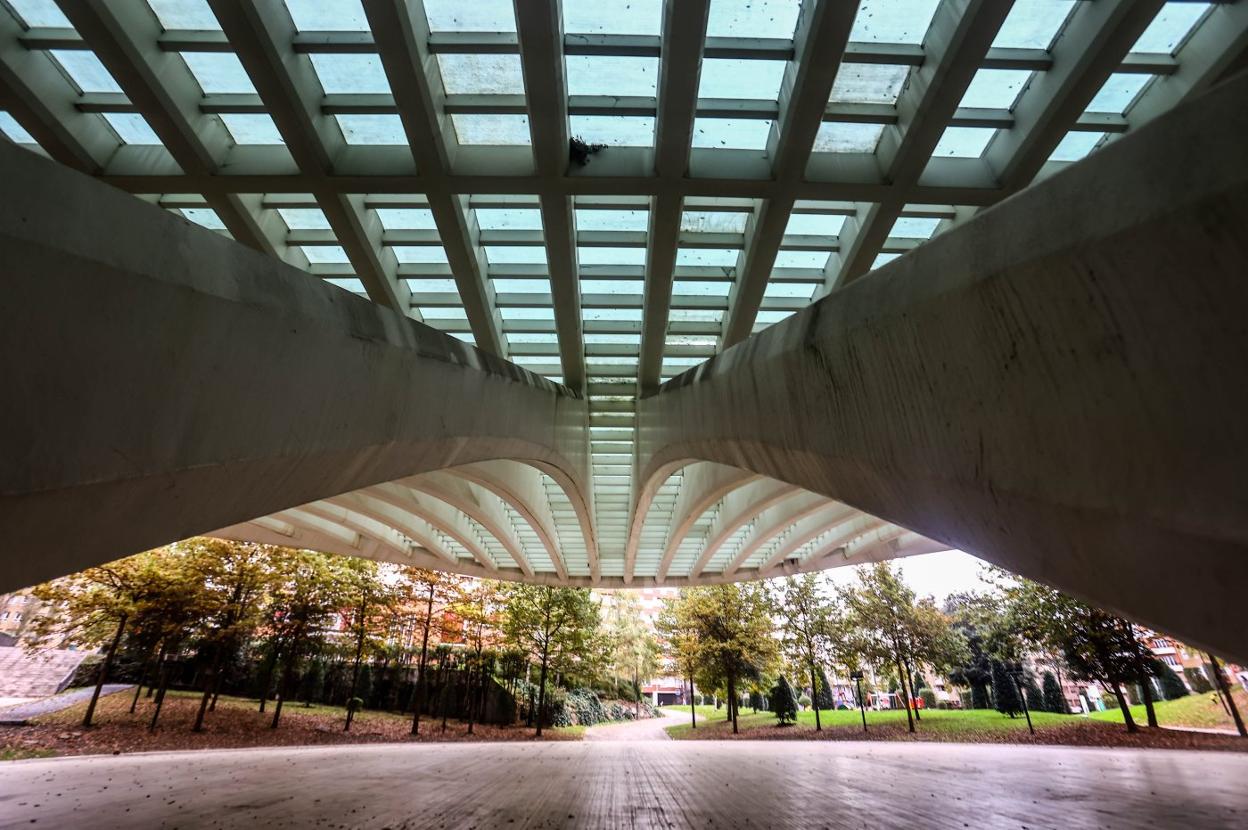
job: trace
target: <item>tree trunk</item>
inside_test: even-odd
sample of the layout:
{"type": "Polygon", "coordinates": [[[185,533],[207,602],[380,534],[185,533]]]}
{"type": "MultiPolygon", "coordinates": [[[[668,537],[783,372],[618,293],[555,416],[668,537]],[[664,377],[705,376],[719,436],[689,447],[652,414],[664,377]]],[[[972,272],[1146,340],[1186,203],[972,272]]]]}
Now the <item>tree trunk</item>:
{"type": "Polygon", "coordinates": [[[192,731],[197,732],[202,731],[205,714],[208,708],[220,669],[224,650],[223,644],[217,644],[211,667],[205,678],[203,692],[192,731]]]}
{"type": "Polygon", "coordinates": [[[286,661],[276,696],[274,714],[270,728],[274,729],[278,727],[285,697],[288,693],[294,671],[297,654],[296,650],[292,647],[286,661]]]}
{"type": "Polygon", "coordinates": [[[1240,737],[1248,737],[1248,731],[1232,696],[1232,692],[1227,683],[1216,657],[1211,653],[1206,653],[1212,667],[1216,685],[1228,705],[1240,737]]]}
{"type": "Polygon", "coordinates": [[[818,702],[818,693],[815,662],[810,662],[810,673],[812,684],[812,707],[814,711],[817,732],[822,730],[818,702]]]}
{"type": "Polygon", "coordinates": [[[921,712],[917,704],[918,699],[914,690],[913,675],[911,671],[910,664],[906,661],[905,667],[909,692],[907,700],[909,705],[913,705],[915,720],[921,722],[921,712]]]}
{"type": "Polygon", "coordinates": [[[418,668],[415,712],[412,725],[411,734],[415,735],[419,734],[419,726],[421,711],[425,701],[425,695],[427,660],[427,653],[434,595],[434,586],[430,585],[429,590],[423,636],[418,668]]]}
{"type": "Polygon", "coordinates": [[[260,697],[259,712],[263,714],[266,710],[266,705],[272,682],[272,675],[276,665],[280,648],[278,643],[274,641],[271,645],[270,655],[267,657],[260,688],[260,697]]]}
{"type": "Polygon", "coordinates": [[[641,692],[638,673],[634,670],[633,677],[636,697],[635,706],[635,720],[640,720],[640,712],[641,692]]]}
{"type": "Polygon", "coordinates": [[[357,640],[357,646],[354,659],[351,683],[347,698],[347,713],[344,728],[344,732],[349,730],[354,717],[355,707],[353,703],[358,686],[358,681],[365,639],[365,620],[366,606],[362,600],[358,617],[359,625],[357,640]]]}
{"type": "Polygon", "coordinates": [[[736,691],[735,676],[729,672],[727,688],[728,698],[727,702],[731,721],[733,734],[739,734],[738,721],[736,710],[736,691]]]}
{"type": "Polygon", "coordinates": [[[124,633],[128,618],[127,614],[122,614],[119,620],[118,625],[97,677],[97,682],[83,719],[83,728],[91,727],[93,717],[102,689],[107,677],[115,652],[124,633]]]}
{"type": "Polygon", "coordinates": [[[152,670],[152,655],[150,649],[145,657],[143,665],[129,711],[132,715],[136,712],[137,704],[145,682],[148,681],[152,670]]]}
{"type": "Polygon", "coordinates": [[[913,717],[909,703],[909,695],[905,685],[905,674],[902,665],[902,661],[898,653],[894,656],[899,677],[899,682],[902,688],[902,693],[905,698],[905,707],[907,715],[908,725],[908,732],[913,733],[916,731],[913,717]]]}
{"type": "Polygon", "coordinates": [[[154,732],[156,728],[162,709],[167,689],[168,675],[169,650],[167,649],[159,671],[159,685],[155,697],[155,706],[151,720],[149,724],[149,732],[154,732]]]}
{"type": "Polygon", "coordinates": [[[539,679],[539,692],[536,723],[536,736],[540,737],[542,733],[545,710],[545,701],[546,685],[548,665],[548,651],[544,648],[542,654],[541,665],[539,679]]]}
{"type": "Polygon", "coordinates": [[[1134,628],[1131,623],[1121,619],[1120,624],[1125,627],[1135,651],[1137,669],[1139,676],[1142,700],[1145,706],[1147,722],[1150,728],[1159,728],[1154,707],[1153,692],[1148,664],[1145,659],[1144,650],[1136,636],[1134,628]]]}
{"type": "Polygon", "coordinates": [[[1139,731],[1132,715],[1129,709],[1129,705],[1119,683],[1113,682],[1111,687],[1123,714],[1128,733],[1135,733],[1139,731]]]}
{"type": "Polygon", "coordinates": [[[695,697],[695,687],[693,679],[691,675],[689,679],[691,718],[692,722],[692,728],[697,729],[695,697]]]}
{"type": "Polygon", "coordinates": [[[479,667],[469,669],[467,677],[465,696],[467,705],[467,734],[474,734],[474,706],[477,677],[479,671],[479,667]]]}

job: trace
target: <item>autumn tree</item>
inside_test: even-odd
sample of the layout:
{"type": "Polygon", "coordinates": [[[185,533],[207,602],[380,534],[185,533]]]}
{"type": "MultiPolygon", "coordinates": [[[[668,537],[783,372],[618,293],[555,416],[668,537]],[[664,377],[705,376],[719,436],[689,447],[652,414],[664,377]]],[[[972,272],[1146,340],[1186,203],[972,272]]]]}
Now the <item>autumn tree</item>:
{"type": "Polygon", "coordinates": [[[637,717],[640,718],[641,681],[657,672],[660,647],[654,634],[642,619],[640,603],[631,591],[614,592],[603,621],[603,632],[609,652],[609,662],[613,678],[624,677],[632,682],[637,717]]]}
{"type": "Polygon", "coordinates": [[[675,670],[688,684],[691,716],[691,728],[697,729],[695,677],[698,669],[700,643],[698,637],[698,628],[690,612],[690,604],[677,598],[665,598],[657,622],[656,627],[661,638],[665,655],[675,670]]]}
{"type": "Polygon", "coordinates": [[[536,726],[536,735],[541,736],[546,713],[546,697],[548,673],[552,666],[563,667],[582,651],[599,626],[598,608],[587,589],[523,584],[508,585],[505,594],[507,605],[504,629],[510,641],[539,662],[539,687],[536,726]]]}
{"type": "Polygon", "coordinates": [[[360,690],[361,665],[366,651],[383,632],[389,621],[389,614],[397,600],[397,594],[381,581],[377,562],[351,557],[343,561],[343,589],[350,602],[343,608],[350,620],[350,629],[354,643],[354,653],[350,685],[347,697],[347,711],[343,731],[349,731],[356,711],[362,704],[357,694],[360,690]]]}
{"type": "Polygon", "coordinates": [[[271,728],[279,725],[284,700],[294,692],[292,684],[301,661],[320,638],[336,613],[351,602],[353,576],[346,558],[299,550],[277,549],[274,554],[275,580],[266,615],[274,651],[283,666],[271,728]]]}
{"type": "Polygon", "coordinates": [[[823,594],[819,578],[811,572],[800,577],[789,576],[780,584],[776,603],[782,622],[783,646],[791,661],[809,674],[816,727],[816,731],[821,731],[820,702],[830,702],[830,692],[824,679],[824,689],[820,690],[819,681],[823,675],[821,664],[827,656],[827,646],[831,625],[831,600],[823,594]]]}
{"type": "Polygon", "coordinates": [[[457,584],[456,578],[442,572],[408,567],[404,572],[405,581],[413,588],[413,600],[421,610],[417,611],[421,636],[421,645],[418,662],[414,709],[411,734],[415,735],[419,733],[420,720],[428,692],[429,645],[431,636],[436,633],[440,638],[442,632],[438,620],[435,616],[435,608],[440,611],[452,601],[457,584]]]}
{"type": "Polygon", "coordinates": [[[772,618],[773,607],[767,588],[759,583],[734,583],[725,585],[701,586],[682,590],[678,601],[679,611],[693,631],[697,644],[697,663],[700,673],[709,683],[703,683],[704,688],[722,685],[726,692],[728,717],[732,721],[734,735],[738,732],[739,687],[743,680],[760,678],[775,662],[779,653],[772,618]]]}
{"type": "Polygon", "coordinates": [[[476,580],[463,586],[451,609],[461,621],[466,648],[465,673],[465,706],[468,734],[473,734],[474,721],[478,719],[492,673],[494,658],[493,647],[499,642],[501,615],[500,608],[502,593],[499,583],[488,580],[476,580]]]}
{"type": "Polygon", "coordinates": [[[914,592],[902,582],[898,574],[885,563],[858,569],[858,585],[843,589],[842,596],[852,626],[862,634],[861,648],[866,658],[877,664],[893,664],[896,669],[902,693],[906,699],[905,705],[909,731],[914,732],[915,726],[911,708],[912,690],[907,687],[905,664],[908,657],[909,632],[912,624],[915,598],[914,592]]]}

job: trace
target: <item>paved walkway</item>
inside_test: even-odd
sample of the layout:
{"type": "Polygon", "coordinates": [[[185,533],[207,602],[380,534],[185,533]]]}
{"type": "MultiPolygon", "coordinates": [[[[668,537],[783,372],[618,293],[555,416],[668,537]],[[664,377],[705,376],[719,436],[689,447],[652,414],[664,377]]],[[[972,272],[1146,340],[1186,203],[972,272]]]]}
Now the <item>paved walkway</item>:
{"type": "MultiPolygon", "coordinates": [[[[84,687],[41,699],[0,709],[0,725],[10,725],[21,724],[32,718],[58,711],[90,698],[95,687],[84,687]]],[[[133,684],[104,684],[101,693],[102,697],[128,689],[133,689],[133,684]]]]}
{"type": "Polygon", "coordinates": [[[588,741],[620,741],[671,740],[665,731],[665,728],[680,720],[677,713],[660,709],[660,717],[598,725],[587,728],[584,737],[588,741]]]}
{"type": "Polygon", "coordinates": [[[1248,826],[1248,754],[975,745],[734,741],[726,742],[639,741],[615,743],[425,744],[206,751],[19,761],[0,764],[0,827],[109,828],[303,828],[317,826],[361,828],[668,828],[952,828],[1219,828],[1248,826]]]}

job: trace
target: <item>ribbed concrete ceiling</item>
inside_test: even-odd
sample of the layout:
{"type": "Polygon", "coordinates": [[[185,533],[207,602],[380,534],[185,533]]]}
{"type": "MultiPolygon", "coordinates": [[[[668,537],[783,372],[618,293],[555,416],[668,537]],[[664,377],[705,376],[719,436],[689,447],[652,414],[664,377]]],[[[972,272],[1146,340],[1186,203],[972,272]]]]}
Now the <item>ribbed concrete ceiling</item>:
{"type": "MultiPolygon", "coordinates": [[[[111,3],[0,0],[0,129],[9,139],[95,175],[201,224],[572,388],[589,399],[594,516],[579,515],[555,481],[514,462],[419,476],[261,520],[249,532],[388,556],[418,556],[460,570],[559,580],[623,579],[632,505],[635,407],[638,396],[1026,186],[1085,157],[1157,115],[1243,57],[1248,41],[1248,4],[1109,0],[864,0],[860,4],[790,0],[375,0],[133,0],[111,3]],[[568,153],[574,137],[600,149],[578,163],[568,153]]],[[[747,576],[929,549],[935,544],[819,496],[701,462],[678,471],[654,497],[635,540],[635,579],[682,582],[747,576]]]]}

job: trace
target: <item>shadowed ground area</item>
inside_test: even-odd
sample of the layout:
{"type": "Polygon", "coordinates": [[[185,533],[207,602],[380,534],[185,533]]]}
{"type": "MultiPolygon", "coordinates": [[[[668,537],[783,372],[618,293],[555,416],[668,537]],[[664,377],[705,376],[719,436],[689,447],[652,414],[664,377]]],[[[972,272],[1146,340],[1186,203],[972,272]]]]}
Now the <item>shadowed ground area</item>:
{"type": "Polygon", "coordinates": [[[282,748],[19,761],[5,767],[0,783],[0,826],[111,827],[291,827],[328,826],[409,828],[754,826],[771,827],[1187,827],[1241,827],[1248,816],[1248,757],[1233,754],[997,746],[655,742],[579,743],[282,748]]]}

